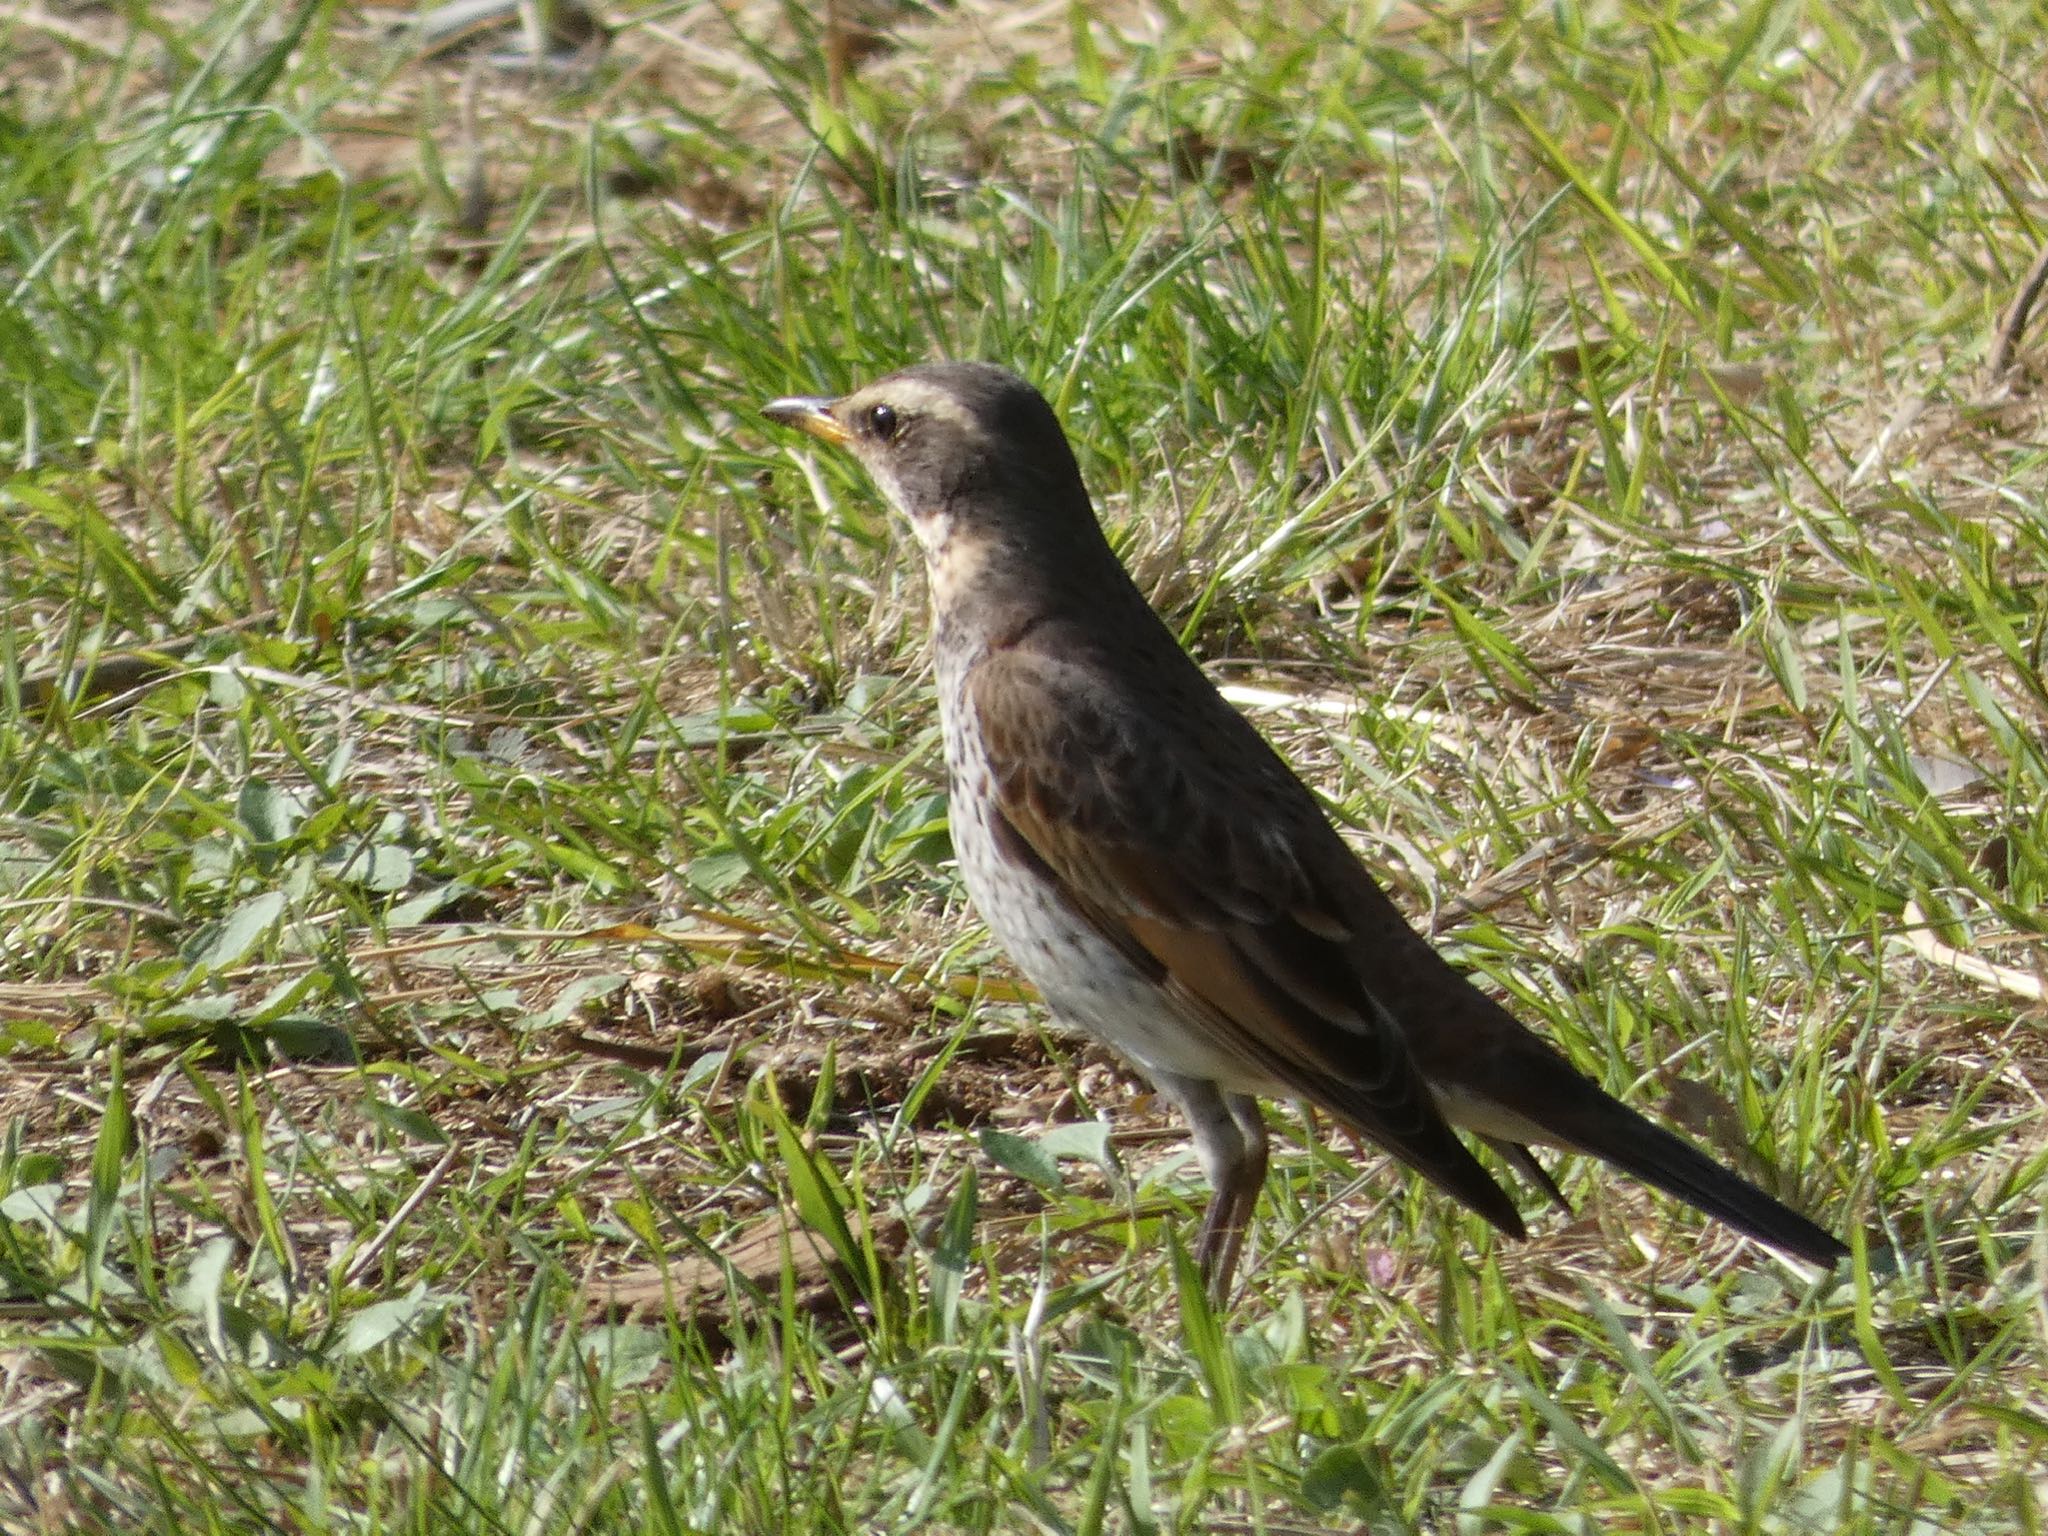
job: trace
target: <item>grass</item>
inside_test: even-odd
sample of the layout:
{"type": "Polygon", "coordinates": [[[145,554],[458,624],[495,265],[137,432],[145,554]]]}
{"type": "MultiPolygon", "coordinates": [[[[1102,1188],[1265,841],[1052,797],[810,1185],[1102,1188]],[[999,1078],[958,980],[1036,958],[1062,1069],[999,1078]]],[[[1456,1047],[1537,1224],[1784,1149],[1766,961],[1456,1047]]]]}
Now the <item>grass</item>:
{"type": "Polygon", "coordinates": [[[2048,1431],[2040,912],[2048,873],[2042,420],[2032,374],[1984,376],[1999,314],[2042,241],[2041,17],[2024,5],[1470,8],[1006,8],[964,1],[863,9],[839,48],[814,7],[619,5],[608,42],[537,69],[505,31],[435,52],[399,10],[135,5],[0,19],[0,1102],[0,1527],[29,1531],[1529,1530],[2034,1531],[2048,1431]],[[1567,1164],[1574,1205],[1510,1245],[1286,1107],[1242,1295],[1212,1312],[1181,1252],[1204,1194],[1179,1130],[1108,1057],[1047,1032],[965,906],[949,859],[916,566],[853,469],[764,427],[753,406],[939,354],[1001,358],[1038,380],[1064,416],[1117,544],[1182,637],[1304,768],[1405,907],[1586,1069],[1859,1241],[1854,1275],[1819,1284],[1639,1189],[1567,1164]]]}

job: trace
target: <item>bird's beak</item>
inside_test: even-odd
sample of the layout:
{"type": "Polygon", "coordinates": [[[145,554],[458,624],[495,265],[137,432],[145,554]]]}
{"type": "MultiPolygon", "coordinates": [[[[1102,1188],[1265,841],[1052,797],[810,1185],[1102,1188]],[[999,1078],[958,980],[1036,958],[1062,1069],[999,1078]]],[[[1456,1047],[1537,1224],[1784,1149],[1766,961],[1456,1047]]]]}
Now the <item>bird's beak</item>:
{"type": "Polygon", "coordinates": [[[762,407],[762,414],[771,420],[782,424],[795,426],[820,439],[837,446],[843,446],[849,442],[850,435],[846,428],[831,411],[837,400],[826,397],[785,397],[770,401],[762,407]]]}

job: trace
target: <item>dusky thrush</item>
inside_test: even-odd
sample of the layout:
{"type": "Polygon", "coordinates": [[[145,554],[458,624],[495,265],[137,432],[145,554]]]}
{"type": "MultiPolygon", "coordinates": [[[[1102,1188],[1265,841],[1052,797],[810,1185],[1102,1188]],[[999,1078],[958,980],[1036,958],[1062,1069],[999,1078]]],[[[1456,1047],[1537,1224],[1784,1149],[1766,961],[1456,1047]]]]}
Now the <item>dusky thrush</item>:
{"type": "Polygon", "coordinates": [[[1829,1266],[1848,1252],[1835,1237],[1608,1094],[1452,968],[1404,918],[1332,826],[1312,793],[1181,648],[1106,543],[1059,420],[1029,382],[993,364],[945,363],[907,368],[842,398],[778,398],[764,414],[851,451],[915,533],[927,563],[954,846],[967,888],[989,927],[1059,1020],[1115,1048],[1183,1111],[1212,1191],[1195,1254],[1216,1295],[1226,1296],[1269,1157],[1258,1096],[1292,1096],[1316,1105],[1512,1235],[1526,1234],[1515,1205],[1451,1128],[1470,1130],[1558,1204],[1563,1196],[1528,1148],[1538,1142],[1597,1156],[1788,1255],[1829,1266]]]}

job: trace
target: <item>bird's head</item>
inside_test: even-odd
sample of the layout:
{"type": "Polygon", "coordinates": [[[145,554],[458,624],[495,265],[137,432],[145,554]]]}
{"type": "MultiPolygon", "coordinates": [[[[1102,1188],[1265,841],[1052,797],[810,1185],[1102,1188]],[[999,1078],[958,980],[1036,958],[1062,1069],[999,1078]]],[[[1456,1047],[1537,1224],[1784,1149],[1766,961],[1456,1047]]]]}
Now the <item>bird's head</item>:
{"type": "Polygon", "coordinates": [[[1103,542],[1076,464],[1053,410],[1033,386],[1013,372],[990,364],[950,362],[915,366],[885,377],[842,397],[788,397],[763,406],[764,415],[851,451],[909,524],[926,553],[936,580],[958,580],[980,572],[985,552],[999,546],[1019,554],[1070,558],[1103,542]]]}

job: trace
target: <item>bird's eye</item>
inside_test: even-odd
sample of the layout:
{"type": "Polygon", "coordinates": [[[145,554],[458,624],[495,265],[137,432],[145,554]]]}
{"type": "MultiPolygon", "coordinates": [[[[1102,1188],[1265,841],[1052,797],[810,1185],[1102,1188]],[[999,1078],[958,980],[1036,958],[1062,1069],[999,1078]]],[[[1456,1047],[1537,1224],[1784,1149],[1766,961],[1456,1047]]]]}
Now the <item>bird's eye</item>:
{"type": "Polygon", "coordinates": [[[885,404],[879,404],[872,407],[867,414],[867,422],[870,434],[880,441],[887,442],[894,438],[899,428],[899,420],[896,410],[885,404]]]}

